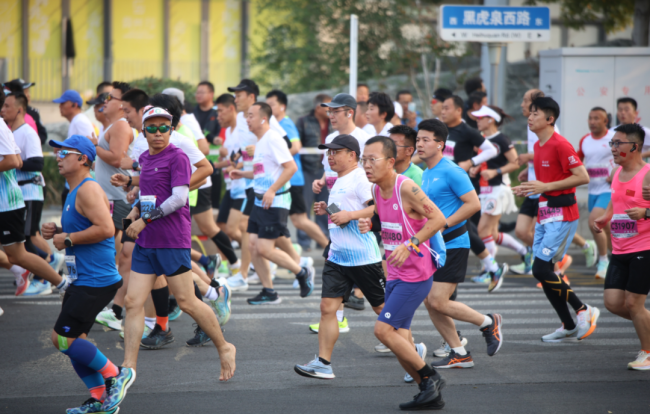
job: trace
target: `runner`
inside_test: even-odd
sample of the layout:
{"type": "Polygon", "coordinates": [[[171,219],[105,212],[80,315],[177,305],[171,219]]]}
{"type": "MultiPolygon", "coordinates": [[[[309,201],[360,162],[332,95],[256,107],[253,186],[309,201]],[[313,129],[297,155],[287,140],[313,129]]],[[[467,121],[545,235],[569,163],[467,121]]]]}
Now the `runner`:
{"type": "Polygon", "coordinates": [[[55,247],[60,250],[65,249],[65,260],[71,283],[63,298],[62,308],[51,335],[52,345],[70,358],[74,370],[90,391],[91,397],[79,407],[67,409],[67,414],[77,414],[102,412],[115,413],[119,410],[115,406],[102,409],[103,403],[116,394],[124,393],[135,378],[135,374],[127,381],[115,380],[124,370],[113,363],[92,343],[86,339],[95,321],[95,317],[113,298],[123,281],[115,267],[114,227],[111,219],[108,199],[101,187],[91,176],[90,170],[96,155],[95,147],[88,138],[78,135],[74,135],[63,142],[50,140],[49,145],[55,149],[59,172],[69,184],[71,189],[61,216],[62,228],[51,222],[42,225],[44,239],[52,239],[55,247]]]}
{"type": "MultiPolygon", "coordinates": [[[[617,107],[616,117],[621,124],[631,124],[637,122],[639,115],[637,101],[631,97],[622,97],[617,99],[617,107]]],[[[642,155],[643,158],[650,157],[650,129],[645,126],[641,126],[644,130],[646,139],[643,144],[642,155]]]]}
{"type": "Polygon", "coordinates": [[[323,281],[320,324],[310,325],[312,332],[317,332],[319,337],[319,351],[317,357],[307,364],[294,366],[295,372],[306,377],[322,379],[334,379],[331,363],[333,350],[340,332],[349,332],[347,320],[340,309],[341,304],[350,300],[354,285],[359,286],[378,316],[384,304],[385,277],[381,263],[381,256],[375,235],[366,233],[361,235],[359,219],[372,217],[374,210],[370,186],[364,170],[358,167],[360,150],[357,139],[349,135],[339,135],[329,144],[320,145],[319,149],[327,149],[327,156],[331,169],[337,173],[338,177],[329,194],[328,202],[317,202],[314,207],[316,215],[329,215],[331,244],[327,250],[327,257],[323,271],[323,281]],[[337,212],[332,214],[332,210],[329,206],[335,206],[337,212]]]}
{"type": "Polygon", "coordinates": [[[595,220],[593,228],[596,233],[601,233],[611,220],[613,256],[606,274],[604,300],[606,308],[611,312],[633,322],[641,344],[641,349],[635,361],[628,363],[628,369],[639,370],[650,370],[650,313],[645,307],[645,302],[650,291],[650,279],[647,272],[650,265],[650,220],[650,178],[650,165],[643,161],[641,151],[646,133],[639,124],[625,124],[614,128],[615,134],[609,143],[615,163],[621,166],[614,174],[611,187],[612,197],[604,214],[595,220]]]}
{"type": "Polygon", "coordinates": [[[599,257],[595,279],[605,279],[609,262],[608,255],[608,245],[610,238],[610,225],[604,226],[604,231],[596,232],[594,228],[594,220],[604,215],[608,205],[611,200],[610,176],[614,167],[614,161],[611,150],[608,145],[616,131],[607,129],[608,118],[606,110],[600,107],[595,107],[589,112],[588,123],[591,132],[581,138],[577,153],[586,168],[590,178],[588,186],[589,198],[588,206],[589,212],[589,226],[597,246],[599,257]]]}
{"type": "Polygon", "coordinates": [[[395,113],[393,103],[389,95],[381,92],[374,92],[370,94],[368,102],[368,108],[366,112],[366,116],[369,124],[373,126],[375,133],[374,135],[389,136],[389,131],[394,125],[390,122],[395,113]]]}
{"type": "MultiPolygon", "coordinates": [[[[125,320],[124,368],[116,379],[117,383],[135,380],[138,352],[144,327],[144,302],[154,286],[157,276],[165,275],[182,310],[192,316],[205,333],[211,338],[220,356],[221,368],[220,380],[229,380],[235,371],[235,347],[224,340],[218,321],[209,307],[195,296],[193,290],[190,255],[191,241],[191,217],[189,213],[188,197],[191,172],[190,163],[187,157],[180,149],[169,143],[173,117],[165,109],[154,107],[144,112],[143,125],[150,150],[140,156],[142,168],[139,182],[141,193],[139,204],[128,214],[133,223],[128,228],[128,235],[137,241],[133,254],[132,271],[126,302],[127,308],[125,320]],[[177,235],[172,239],[168,238],[169,234],[177,235]]],[[[106,410],[116,407],[124,398],[126,389],[119,393],[107,388],[107,398],[102,408],[106,410]]],[[[154,331],[163,329],[157,325],[154,331]]]]}
{"type": "Polygon", "coordinates": [[[405,125],[397,125],[388,130],[389,136],[395,143],[397,150],[395,164],[395,171],[399,174],[407,177],[414,181],[416,185],[421,186],[423,170],[418,166],[414,164],[411,160],[416,150],[417,131],[412,128],[405,125]]]}
{"type": "Polygon", "coordinates": [[[372,194],[381,223],[383,244],[391,253],[387,260],[387,279],[384,305],[375,325],[375,336],[396,355],[400,364],[417,383],[420,391],[411,402],[400,404],[400,410],[439,409],[444,407],[441,391],[446,381],[431,367],[424,360],[426,349],[422,352],[412,343],[410,325],[416,310],[431,290],[433,277],[438,266],[438,252],[429,248],[429,240],[444,227],[445,219],[443,214],[409,178],[397,174],[394,170],[396,147],[390,138],[377,136],[367,141],[362,162],[369,181],[375,184],[372,188],[372,194]]]}
{"type": "MultiPolygon", "coordinates": [[[[197,104],[193,110],[194,115],[199,124],[203,134],[209,144],[209,150],[219,150],[223,143],[220,137],[221,128],[218,111],[216,109],[214,98],[215,91],[214,86],[210,81],[203,81],[198,84],[195,95],[197,104]]],[[[215,166],[213,175],[211,176],[212,186],[212,207],[215,208],[221,205],[221,168],[215,166]]],[[[214,155],[208,155],[207,158],[213,163],[218,161],[218,157],[214,155]]]]}
{"type": "MultiPolygon", "coordinates": [[[[434,325],[444,340],[442,349],[435,351],[433,355],[446,357],[432,364],[436,368],[469,368],[474,366],[473,358],[465,348],[466,340],[461,338],[455,328],[454,319],[474,324],[479,327],[486,341],[488,355],[493,357],[499,350],[502,343],[501,325],[502,319],[500,314],[482,314],[462,303],[455,301],[455,292],[459,283],[463,283],[466,275],[470,246],[470,239],[466,224],[468,219],[480,209],[480,202],[468,175],[444,155],[449,131],[442,121],[430,119],[421,122],[418,126],[417,148],[419,157],[425,162],[428,168],[423,172],[422,187],[425,193],[442,212],[446,220],[442,234],[446,247],[446,264],[435,273],[434,281],[429,293],[424,302],[434,325]],[[445,351],[448,345],[450,351],[445,351]]],[[[484,265],[488,268],[491,259],[487,257],[482,260],[484,265]]]]}
{"type": "Polygon", "coordinates": [[[68,130],[68,137],[73,135],[90,136],[94,133],[94,127],[86,115],[82,111],[83,101],[79,93],[74,90],[67,90],[58,98],[53,100],[54,103],[59,103],[60,115],[70,122],[68,130]]]}
{"type": "Polygon", "coordinates": [[[542,283],[544,292],[562,322],[562,326],[554,332],[542,337],[543,342],[560,342],[568,340],[582,340],[594,332],[601,311],[580,301],[576,294],[554,271],[554,266],[566,253],[578,225],[579,212],[575,197],[575,187],[589,183],[589,176],[570,143],[553,129],[560,112],[559,106],[552,98],[538,97],[531,102],[528,128],[538,136],[539,140],[534,147],[535,158],[534,163],[537,180],[525,182],[513,189],[516,194],[522,196],[541,194],[533,248],[535,259],[533,266],[533,276],[542,283]],[[574,309],[579,323],[575,323],[567,307],[567,303],[574,309]]]}
{"type": "Polygon", "coordinates": [[[250,235],[250,246],[253,263],[263,287],[257,296],[246,300],[252,305],[278,304],[282,301],[274,289],[268,260],[294,273],[300,285],[300,294],[302,298],[312,295],[315,271],[312,263],[300,257],[293,247],[287,227],[287,221],[291,200],[289,179],[296,172],[297,167],[282,136],[270,127],[272,111],[267,103],[256,102],[248,110],[247,122],[249,130],[258,137],[258,141],[255,146],[254,171],[233,170],[230,175],[234,179],[243,177],[254,179],[254,204],[251,213],[247,231],[250,235]]]}
{"type": "MultiPolygon", "coordinates": [[[[48,133],[41,121],[38,109],[28,105],[25,116],[26,120],[28,119],[27,123],[37,132],[41,142],[43,145],[47,141],[48,133]]],[[[36,82],[27,82],[22,79],[17,78],[5,83],[4,87],[14,92],[22,92],[26,97],[29,104],[31,100],[31,87],[35,86],[36,82]]]]}

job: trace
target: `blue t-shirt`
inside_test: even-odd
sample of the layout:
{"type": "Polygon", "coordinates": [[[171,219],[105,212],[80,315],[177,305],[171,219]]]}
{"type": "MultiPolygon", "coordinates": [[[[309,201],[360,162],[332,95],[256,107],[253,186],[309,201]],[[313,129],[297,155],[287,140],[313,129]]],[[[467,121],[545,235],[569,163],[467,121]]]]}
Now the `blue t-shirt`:
{"type": "MultiPolygon", "coordinates": [[[[422,188],[426,194],[436,205],[447,218],[454,214],[464,204],[460,197],[471,191],[474,191],[474,187],[471,182],[467,173],[455,163],[444,157],[436,166],[423,172],[422,179],[422,188]]],[[[450,241],[446,245],[447,249],[464,248],[470,248],[469,236],[467,232],[465,234],[450,241]]],[[[466,220],[442,232],[443,235],[450,232],[466,223],[466,220]]]]}
{"type": "MultiPolygon", "coordinates": [[[[280,126],[286,131],[288,137],[291,142],[300,141],[300,137],[296,127],[293,121],[286,115],[282,120],[279,121],[280,126]]],[[[293,157],[298,169],[292,177],[290,181],[291,186],[304,186],[305,184],[302,168],[300,154],[294,154],[293,157]]]]}

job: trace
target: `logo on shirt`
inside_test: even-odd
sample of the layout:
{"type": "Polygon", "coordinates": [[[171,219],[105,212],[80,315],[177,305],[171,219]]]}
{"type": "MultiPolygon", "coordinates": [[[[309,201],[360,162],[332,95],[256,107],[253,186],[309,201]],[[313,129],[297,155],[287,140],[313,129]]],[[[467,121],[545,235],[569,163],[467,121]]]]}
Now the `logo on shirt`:
{"type": "Polygon", "coordinates": [[[63,329],[66,333],[70,331],[71,328],[67,326],[64,326],[63,329]]]}
{"type": "Polygon", "coordinates": [[[66,211],[69,211],[70,207],[69,203],[66,207],[66,211]]]}
{"type": "Polygon", "coordinates": [[[635,192],[636,191],[632,190],[627,189],[626,192],[626,196],[634,197],[635,196],[635,192]]]}
{"type": "Polygon", "coordinates": [[[549,161],[546,161],[542,160],[542,167],[550,167],[550,165],[549,161]]]}
{"type": "Polygon", "coordinates": [[[10,231],[3,231],[3,235],[10,235],[11,234],[10,231]]]}
{"type": "Polygon", "coordinates": [[[568,159],[569,160],[569,164],[574,164],[578,163],[578,161],[576,157],[574,156],[569,156],[568,159]]]}
{"type": "Polygon", "coordinates": [[[390,319],[391,315],[391,313],[387,312],[388,313],[384,313],[386,314],[384,315],[386,319],[390,319]]]}
{"type": "Polygon", "coordinates": [[[643,258],[643,256],[637,256],[637,259],[642,260],[643,258]]]}
{"type": "Polygon", "coordinates": [[[393,208],[394,210],[398,210],[398,205],[397,204],[393,204],[393,208]]]}
{"type": "Polygon", "coordinates": [[[542,252],[545,256],[549,256],[551,254],[551,250],[548,248],[543,248],[542,252]]]}
{"type": "Polygon", "coordinates": [[[439,178],[434,178],[433,181],[434,182],[439,180],[439,178]]]}

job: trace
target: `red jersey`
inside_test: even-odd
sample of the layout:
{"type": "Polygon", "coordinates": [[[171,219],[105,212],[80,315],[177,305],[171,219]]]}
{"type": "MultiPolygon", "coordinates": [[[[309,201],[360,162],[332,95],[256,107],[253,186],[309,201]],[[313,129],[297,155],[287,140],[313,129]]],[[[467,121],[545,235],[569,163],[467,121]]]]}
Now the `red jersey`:
{"type": "MultiPolygon", "coordinates": [[[[539,141],[534,144],[534,169],[537,180],[545,183],[561,181],[571,176],[570,168],[571,169],[581,166],[582,164],[573,146],[562,136],[556,132],[550,138],[542,147],[539,141]]],[[[538,222],[542,224],[551,221],[573,221],[579,219],[579,211],[577,203],[567,207],[554,208],[546,207],[546,203],[547,199],[541,194],[540,201],[540,211],[538,215],[538,222]]],[[[576,191],[575,187],[567,189],[549,192],[549,196],[558,196],[564,194],[574,194],[576,191]]]]}

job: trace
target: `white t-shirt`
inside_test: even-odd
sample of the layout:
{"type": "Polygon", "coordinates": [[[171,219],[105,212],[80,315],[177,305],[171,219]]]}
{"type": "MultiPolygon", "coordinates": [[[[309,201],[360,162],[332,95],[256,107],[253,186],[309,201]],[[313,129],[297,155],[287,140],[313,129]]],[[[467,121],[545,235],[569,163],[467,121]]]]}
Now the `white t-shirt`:
{"type": "MultiPolygon", "coordinates": [[[[358,266],[381,262],[381,256],[375,235],[370,232],[361,235],[358,226],[358,220],[353,220],[343,229],[330,221],[328,216],[328,225],[331,243],[328,260],[342,266],[358,266]]],[[[358,167],[356,169],[344,176],[337,179],[329,193],[328,206],[333,203],[337,205],[340,210],[351,211],[358,211],[367,207],[366,203],[372,199],[371,186],[363,169],[358,167]]]]}
{"type": "MultiPolygon", "coordinates": [[[[25,207],[21,190],[17,183],[15,169],[4,172],[0,174],[0,212],[4,212],[16,210],[25,207]]],[[[4,160],[5,155],[21,154],[21,150],[16,144],[12,133],[2,118],[0,118],[0,161],[4,160]]]]}
{"type": "Polygon", "coordinates": [[[390,133],[388,132],[392,127],[393,129],[393,124],[389,122],[388,122],[380,132],[376,134],[376,135],[388,137],[390,136],[390,133]]]}
{"type": "MultiPolygon", "coordinates": [[[[650,151],[650,128],[648,128],[644,126],[641,127],[644,129],[645,134],[644,143],[642,150],[642,152],[646,152],[650,151]]],[[[619,127],[617,126],[610,129],[610,132],[612,132],[612,136],[616,133],[615,128],[619,127]]]]}
{"type": "Polygon", "coordinates": [[[361,128],[363,131],[367,133],[369,137],[373,137],[377,135],[376,131],[373,125],[371,124],[367,124],[362,128],[361,128]]]}
{"type": "MultiPolygon", "coordinates": [[[[42,148],[39,135],[26,123],[16,129],[13,133],[16,144],[20,150],[20,156],[23,161],[35,157],[43,157],[42,148]]],[[[38,180],[41,184],[25,184],[20,187],[24,200],[29,201],[29,200],[42,201],[44,200],[43,190],[44,182],[42,174],[39,172],[22,171],[16,168],[16,176],[17,182],[25,181],[34,179],[38,180]]]]}
{"type": "Polygon", "coordinates": [[[194,114],[190,113],[181,116],[180,121],[183,125],[188,127],[192,132],[196,140],[198,141],[202,139],[206,139],[203,133],[199,123],[194,114]]]}
{"type": "Polygon", "coordinates": [[[79,113],[74,117],[70,123],[67,136],[68,138],[74,135],[81,135],[85,137],[91,137],[95,130],[93,125],[86,115],[83,113],[79,113]]]}
{"type": "MultiPolygon", "coordinates": [[[[283,164],[294,160],[285,141],[281,135],[276,130],[270,129],[257,143],[253,160],[254,182],[254,190],[257,195],[264,195],[268,190],[278,179],[284,170],[283,164]]],[[[277,191],[271,207],[289,209],[291,205],[291,195],[289,192],[290,186],[290,179],[277,191]]],[[[256,206],[262,207],[262,201],[256,197],[255,202],[256,206]]]]}
{"type": "MultiPolygon", "coordinates": [[[[338,177],[338,174],[332,170],[330,166],[328,161],[327,156],[324,156],[322,162],[324,167],[325,173],[326,183],[328,190],[331,190],[338,177]]],[[[371,138],[365,131],[357,127],[348,135],[355,137],[358,141],[361,152],[360,157],[362,156],[364,149],[366,141],[371,138]]],[[[326,137],[325,144],[330,143],[340,134],[338,131],[334,131],[334,132],[326,137]]]]}
{"type": "Polygon", "coordinates": [[[611,150],[608,144],[611,140],[615,133],[613,130],[609,130],[606,135],[599,139],[594,139],[591,132],[582,137],[579,144],[578,155],[584,157],[583,163],[589,175],[590,179],[588,186],[588,194],[596,195],[611,192],[610,184],[606,181],[612,170],[615,166],[611,150]]]}

